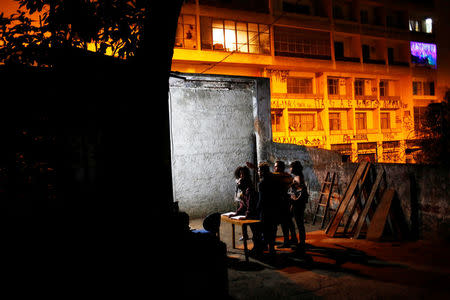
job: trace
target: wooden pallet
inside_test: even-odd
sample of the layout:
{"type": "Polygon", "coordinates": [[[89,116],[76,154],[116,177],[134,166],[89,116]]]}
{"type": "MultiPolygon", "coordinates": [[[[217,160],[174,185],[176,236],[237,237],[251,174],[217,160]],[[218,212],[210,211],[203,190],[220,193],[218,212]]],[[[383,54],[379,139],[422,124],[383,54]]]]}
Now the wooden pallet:
{"type": "Polygon", "coordinates": [[[357,239],[361,236],[361,231],[364,225],[364,223],[369,223],[368,221],[369,213],[374,202],[375,197],[376,193],[380,186],[380,184],[384,174],[384,169],[380,169],[382,170],[378,173],[375,181],[370,192],[370,194],[366,202],[362,211],[358,216],[358,218],[356,222],[356,228],[353,237],[357,239]]]}
{"type": "MultiPolygon", "coordinates": [[[[353,175],[344,195],[343,199],[340,203],[338,208],[335,214],[327,227],[325,231],[326,235],[330,237],[334,237],[340,225],[348,206],[353,198],[355,197],[355,193],[359,193],[356,197],[355,202],[357,202],[358,198],[361,193],[363,185],[370,167],[370,162],[364,161],[360,162],[356,170],[353,175]]],[[[350,221],[352,216],[350,216],[348,222],[350,221]]],[[[354,207],[351,209],[354,210],[354,207]]],[[[346,223],[346,227],[348,226],[346,223]]]]}

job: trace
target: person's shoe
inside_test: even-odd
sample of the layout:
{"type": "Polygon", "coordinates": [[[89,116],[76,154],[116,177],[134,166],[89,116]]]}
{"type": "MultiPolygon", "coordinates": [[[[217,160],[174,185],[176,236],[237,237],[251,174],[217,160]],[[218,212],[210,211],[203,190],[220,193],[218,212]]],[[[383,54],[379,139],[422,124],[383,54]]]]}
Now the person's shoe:
{"type": "Polygon", "coordinates": [[[297,245],[298,244],[298,240],[296,239],[290,239],[289,242],[290,245],[297,245]]]}
{"type": "Polygon", "coordinates": [[[244,237],[242,235],[239,239],[239,241],[243,241],[244,239],[244,237]]]}
{"type": "Polygon", "coordinates": [[[281,245],[277,247],[279,248],[291,248],[291,244],[288,242],[285,242],[281,245]]]}

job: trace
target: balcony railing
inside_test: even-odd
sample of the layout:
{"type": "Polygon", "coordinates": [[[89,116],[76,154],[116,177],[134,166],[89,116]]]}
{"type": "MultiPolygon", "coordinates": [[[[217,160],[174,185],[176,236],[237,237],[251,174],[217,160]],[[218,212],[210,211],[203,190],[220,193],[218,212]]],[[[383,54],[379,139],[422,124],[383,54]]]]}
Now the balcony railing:
{"type": "Polygon", "coordinates": [[[276,109],[276,108],[281,109],[289,108],[308,109],[325,109],[324,99],[323,101],[323,95],[308,94],[302,95],[307,97],[301,97],[302,94],[276,94],[276,93],[271,95],[271,108],[276,109]],[[295,95],[295,97],[291,96],[295,95]]]}
{"type": "Polygon", "coordinates": [[[402,104],[401,99],[400,101],[400,96],[381,96],[380,99],[380,108],[384,108],[386,109],[390,108],[393,109],[397,109],[401,108],[402,104]]]}

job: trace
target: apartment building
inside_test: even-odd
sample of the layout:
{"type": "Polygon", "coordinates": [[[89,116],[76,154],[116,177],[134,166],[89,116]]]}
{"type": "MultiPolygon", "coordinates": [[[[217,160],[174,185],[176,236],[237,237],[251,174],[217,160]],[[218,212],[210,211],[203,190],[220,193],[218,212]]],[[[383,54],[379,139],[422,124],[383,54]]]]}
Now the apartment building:
{"type": "Polygon", "coordinates": [[[432,102],[442,100],[436,95],[440,85],[437,79],[437,52],[435,17],[437,8],[433,2],[410,0],[387,1],[381,0],[193,0],[185,2],[180,15],[172,65],[172,71],[264,77],[271,78],[271,108],[273,140],[280,143],[289,143],[339,151],[345,160],[355,162],[366,158],[372,161],[401,163],[414,162],[414,153],[417,149],[419,122],[427,105],[432,102]]]}

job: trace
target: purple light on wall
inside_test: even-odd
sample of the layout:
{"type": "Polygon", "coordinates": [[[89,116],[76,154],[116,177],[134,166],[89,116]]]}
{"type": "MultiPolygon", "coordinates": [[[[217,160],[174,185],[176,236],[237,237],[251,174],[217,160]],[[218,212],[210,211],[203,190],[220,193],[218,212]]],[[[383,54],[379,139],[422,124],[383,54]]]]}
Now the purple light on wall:
{"type": "Polygon", "coordinates": [[[436,44],[425,43],[417,42],[410,42],[411,56],[411,58],[412,62],[419,65],[430,66],[435,68],[436,66],[437,55],[436,44]]]}

